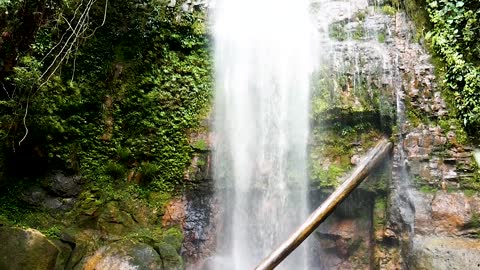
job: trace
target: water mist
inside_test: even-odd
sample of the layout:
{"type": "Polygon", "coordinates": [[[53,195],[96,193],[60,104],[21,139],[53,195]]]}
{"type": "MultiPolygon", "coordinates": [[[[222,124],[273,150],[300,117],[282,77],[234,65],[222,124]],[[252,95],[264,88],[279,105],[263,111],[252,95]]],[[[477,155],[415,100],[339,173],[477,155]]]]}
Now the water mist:
{"type": "MultiPolygon", "coordinates": [[[[224,210],[223,228],[218,234],[216,269],[253,269],[257,263],[288,236],[307,217],[307,178],[306,171],[309,104],[310,77],[317,59],[315,55],[315,29],[310,17],[308,0],[223,0],[216,3],[214,11],[215,63],[216,86],[215,109],[215,140],[214,173],[224,210]]],[[[300,248],[281,265],[279,269],[307,269],[306,248],[300,248]]]]}

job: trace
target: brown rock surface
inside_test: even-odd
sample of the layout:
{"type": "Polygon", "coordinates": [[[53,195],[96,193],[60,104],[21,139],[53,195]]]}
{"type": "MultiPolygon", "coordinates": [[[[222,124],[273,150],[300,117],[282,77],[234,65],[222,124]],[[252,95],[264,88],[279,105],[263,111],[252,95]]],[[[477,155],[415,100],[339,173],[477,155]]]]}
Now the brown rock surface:
{"type": "Polygon", "coordinates": [[[38,231],[32,229],[8,228],[0,227],[0,269],[7,270],[17,270],[21,269],[38,270],[47,270],[54,269],[56,264],[58,255],[60,254],[60,250],[44,235],[38,231]]]}
{"type": "Polygon", "coordinates": [[[179,225],[183,226],[183,225],[185,221],[186,214],[185,207],[185,202],[183,198],[181,197],[177,197],[179,198],[175,198],[168,203],[165,209],[165,212],[162,219],[162,226],[166,227],[175,225],[179,225]]]}
{"type": "Polygon", "coordinates": [[[438,191],[434,194],[429,194],[418,192],[414,192],[415,200],[415,233],[419,235],[430,235],[432,234],[450,236],[456,236],[467,235],[472,231],[471,224],[472,220],[480,213],[480,198],[477,196],[468,197],[462,192],[449,193],[444,191],[438,191]]]}
{"type": "Polygon", "coordinates": [[[408,264],[410,269],[425,270],[459,270],[480,269],[480,240],[476,239],[471,239],[448,237],[424,237],[416,236],[413,241],[413,246],[410,258],[408,264]]]}
{"type": "Polygon", "coordinates": [[[470,219],[471,213],[470,205],[467,199],[463,193],[452,193],[438,192],[434,198],[431,205],[432,217],[433,224],[429,225],[434,227],[434,232],[437,233],[457,234],[459,229],[463,228],[466,223],[470,219]]]}

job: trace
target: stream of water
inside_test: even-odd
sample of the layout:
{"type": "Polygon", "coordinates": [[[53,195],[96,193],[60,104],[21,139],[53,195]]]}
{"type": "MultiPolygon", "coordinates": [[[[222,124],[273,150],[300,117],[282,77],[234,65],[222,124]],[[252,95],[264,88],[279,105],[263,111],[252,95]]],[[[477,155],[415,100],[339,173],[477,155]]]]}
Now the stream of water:
{"type": "MultiPolygon", "coordinates": [[[[316,61],[315,52],[315,29],[309,14],[310,0],[224,0],[216,2],[214,13],[215,61],[216,73],[214,174],[225,211],[223,229],[219,231],[217,246],[218,250],[213,269],[252,269],[293,231],[307,216],[306,146],[309,129],[309,102],[310,79],[316,61]]],[[[300,248],[281,265],[279,269],[306,269],[306,248],[300,248]]]]}

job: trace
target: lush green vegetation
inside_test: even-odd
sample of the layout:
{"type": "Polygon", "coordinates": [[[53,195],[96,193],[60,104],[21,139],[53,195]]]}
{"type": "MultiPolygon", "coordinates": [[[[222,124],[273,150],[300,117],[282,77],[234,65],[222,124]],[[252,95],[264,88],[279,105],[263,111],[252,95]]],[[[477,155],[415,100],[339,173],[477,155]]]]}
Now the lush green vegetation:
{"type": "Polygon", "coordinates": [[[345,29],[345,22],[336,22],[329,25],[329,34],[330,38],[340,41],[344,41],[347,39],[348,35],[348,34],[345,29]]]}
{"type": "Polygon", "coordinates": [[[205,25],[205,12],[197,10],[183,12],[179,1],[172,7],[162,0],[85,1],[77,0],[51,0],[41,1],[26,0],[22,1],[0,1],[0,26],[3,32],[0,42],[0,136],[2,140],[0,147],[0,176],[2,211],[3,218],[13,223],[43,227],[33,222],[32,211],[16,200],[23,188],[43,179],[54,171],[83,176],[88,188],[80,197],[79,209],[91,209],[112,200],[136,201],[142,199],[157,210],[183,183],[185,169],[190,162],[195,146],[190,146],[189,133],[197,128],[200,121],[208,114],[211,92],[211,63],[205,25]]]}
{"type": "Polygon", "coordinates": [[[4,88],[0,96],[1,134],[4,139],[2,147],[3,161],[8,164],[8,176],[24,176],[20,167],[29,166],[30,173],[38,176],[51,170],[61,170],[82,175],[90,180],[127,180],[127,172],[138,172],[142,174],[136,181],[160,188],[171,187],[180,184],[185,167],[190,160],[191,148],[187,139],[188,130],[194,128],[207,109],[211,89],[210,65],[202,12],[182,13],[178,12],[179,7],[168,7],[161,1],[150,0],[110,1],[105,13],[105,2],[97,2],[91,6],[89,11],[83,9],[80,1],[51,1],[39,4],[34,1],[5,2],[0,6],[2,17],[4,36],[2,45],[3,67],[0,78],[4,88]],[[35,14],[39,9],[42,13],[40,19],[34,19],[35,25],[26,25],[25,21],[18,21],[21,14],[35,14]],[[77,40],[73,42],[65,37],[73,35],[69,25],[83,27],[77,40]],[[89,12],[88,25],[82,26],[82,20],[78,13],[82,12],[89,12]]]}
{"type": "Polygon", "coordinates": [[[445,62],[444,73],[444,86],[451,91],[453,97],[452,100],[457,112],[457,116],[459,117],[470,134],[477,134],[480,126],[480,48],[478,40],[480,33],[480,29],[478,25],[480,21],[480,3],[476,1],[431,0],[430,0],[428,1],[428,11],[432,27],[431,31],[426,35],[426,39],[430,42],[433,50],[445,62]]]}
{"type": "Polygon", "coordinates": [[[417,30],[415,38],[419,41],[424,36],[428,47],[434,55],[434,62],[443,87],[447,90],[443,94],[451,105],[450,111],[458,118],[472,138],[477,137],[480,126],[480,81],[479,77],[480,65],[478,36],[480,35],[480,30],[477,26],[480,18],[480,3],[476,1],[436,0],[392,0],[397,6],[402,6],[415,22],[417,30]]]}
{"type": "Polygon", "coordinates": [[[326,68],[316,76],[314,83],[314,89],[312,99],[312,143],[310,147],[310,175],[313,182],[322,187],[335,187],[339,184],[341,179],[352,167],[351,158],[356,154],[359,158],[369,149],[374,146],[376,141],[381,137],[390,134],[394,116],[393,107],[390,96],[382,94],[387,91],[382,91],[373,84],[369,83],[361,76],[353,78],[347,73],[334,73],[326,68]],[[356,79],[356,84],[353,88],[352,79],[356,79]]]}

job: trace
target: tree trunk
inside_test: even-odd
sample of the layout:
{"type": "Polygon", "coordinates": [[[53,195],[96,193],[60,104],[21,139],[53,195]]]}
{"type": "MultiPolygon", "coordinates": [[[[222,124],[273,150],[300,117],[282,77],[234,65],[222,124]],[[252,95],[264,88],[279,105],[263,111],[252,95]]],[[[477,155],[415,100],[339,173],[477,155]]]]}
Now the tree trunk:
{"type": "Polygon", "coordinates": [[[374,168],[383,161],[393,148],[393,143],[383,138],[348,178],[344,181],[342,185],[335,190],[308,218],[291,236],[267,257],[254,269],[259,270],[268,270],[273,269],[277,266],[292,252],[331,214],[337,205],[338,205],[365,179],[372,170],[374,168]]]}

